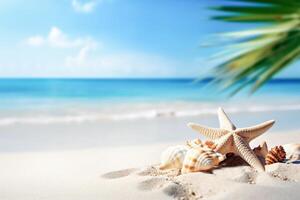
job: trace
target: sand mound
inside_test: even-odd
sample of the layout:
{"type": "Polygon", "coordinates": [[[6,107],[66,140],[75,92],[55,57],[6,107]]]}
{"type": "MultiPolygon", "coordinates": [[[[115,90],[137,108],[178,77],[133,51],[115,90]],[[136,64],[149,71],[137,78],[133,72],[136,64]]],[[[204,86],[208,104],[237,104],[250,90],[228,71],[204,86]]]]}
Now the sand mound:
{"type": "Polygon", "coordinates": [[[278,199],[282,200],[287,199],[299,199],[300,195],[297,190],[300,188],[300,165],[296,164],[276,163],[271,165],[266,166],[266,172],[259,173],[249,166],[245,166],[223,167],[215,170],[211,173],[205,173],[199,172],[180,175],[178,170],[159,170],[157,166],[151,166],[140,170],[132,169],[123,170],[115,172],[108,173],[102,176],[108,178],[119,178],[129,176],[133,179],[137,180],[136,187],[138,191],[151,192],[160,192],[165,195],[166,199],[171,198],[183,200],[206,199],[234,199],[253,200],[253,198],[260,199],[256,196],[260,194],[262,199],[278,199]]]}
{"type": "Polygon", "coordinates": [[[139,182],[138,188],[141,190],[150,190],[162,188],[168,181],[166,178],[160,177],[162,178],[157,177],[155,178],[151,178],[141,182],[140,184],[139,182]]]}

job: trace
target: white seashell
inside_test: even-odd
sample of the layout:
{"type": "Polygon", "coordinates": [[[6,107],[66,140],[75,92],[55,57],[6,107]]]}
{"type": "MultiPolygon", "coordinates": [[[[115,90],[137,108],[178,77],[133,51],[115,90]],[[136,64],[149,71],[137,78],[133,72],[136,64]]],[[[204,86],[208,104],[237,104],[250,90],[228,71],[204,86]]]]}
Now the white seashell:
{"type": "Polygon", "coordinates": [[[183,161],[185,157],[186,153],[190,148],[189,146],[183,145],[179,145],[175,146],[172,146],[167,148],[161,155],[161,163],[159,168],[162,170],[174,168],[181,169],[182,167],[183,161]]]}
{"type": "Polygon", "coordinates": [[[181,172],[184,173],[194,172],[203,171],[207,171],[212,169],[225,159],[225,156],[210,149],[200,147],[198,148],[192,148],[187,151],[186,154],[185,158],[183,162],[183,166],[181,172]]]}
{"type": "Polygon", "coordinates": [[[285,150],[286,154],[286,157],[288,161],[287,161],[288,163],[300,160],[300,144],[298,143],[292,143],[288,144],[282,145],[285,150]]]}

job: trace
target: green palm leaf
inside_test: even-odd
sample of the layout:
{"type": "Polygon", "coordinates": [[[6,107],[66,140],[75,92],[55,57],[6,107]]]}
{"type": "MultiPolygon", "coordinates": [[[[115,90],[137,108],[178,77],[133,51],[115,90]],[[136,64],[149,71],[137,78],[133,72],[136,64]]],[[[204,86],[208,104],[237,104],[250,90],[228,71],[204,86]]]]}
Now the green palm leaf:
{"type": "Polygon", "coordinates": [[[251,92],[255,92],[259,88],[276,74],[300,57],[300,1],[296,0],[232,0],[239,3],[235,6],[223,6],[211,8],[223,13],[222,15],[214,16],[213,19],[231,22],[247,23],[252,22],[262,22],[264,26],[249,30],[222,34],[219,36],[232,39],[233,44],[226,47],[235,52],[230,58],[225,60],[215,68],[215,77],[214,82],[222,85],[224,89],[232,89],[234,94],[248,85],[251,85],[251,92]]]}

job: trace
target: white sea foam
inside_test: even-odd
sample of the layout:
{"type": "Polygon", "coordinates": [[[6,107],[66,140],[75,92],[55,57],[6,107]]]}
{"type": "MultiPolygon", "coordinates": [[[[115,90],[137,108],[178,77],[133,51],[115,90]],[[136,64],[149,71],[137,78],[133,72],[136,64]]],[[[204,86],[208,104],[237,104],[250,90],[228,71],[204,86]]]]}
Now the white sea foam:
{"type": "MultiPolygon", "coordinates": [[[[132,106],[124,110],[124,106],[119,111],[118,108],[113,111],[108,112],[107,110],[103,111],[104,110],[81,110],[80,112],[59,114],[35,114],[35,112],[29,114],[25,114],[18,116],[2,117],[6,115],[2,115],[0,118],[0,126],[3,126],[19,124],[42,124],[75,123],[94,122],[104,120],[112,120],[116,121],[125,120],[150,119],[160,118],[167,117],[193,117],[207,115],[215,115],[216,111],[217,105],[192,105],[187,104],[186,106],[182,105],[178,106],[179,105],[168,105],[170,106],[165,105],[156,107],[152,105],[150,108],[146,106],[137,105],[135,110],[132,106]]],[[[252,105],[226,106],[226,112],[231,113],[258,112],[285,111],[295,111],[300,110],[300,104],[293,104],[289,105],[252,105]]]]}

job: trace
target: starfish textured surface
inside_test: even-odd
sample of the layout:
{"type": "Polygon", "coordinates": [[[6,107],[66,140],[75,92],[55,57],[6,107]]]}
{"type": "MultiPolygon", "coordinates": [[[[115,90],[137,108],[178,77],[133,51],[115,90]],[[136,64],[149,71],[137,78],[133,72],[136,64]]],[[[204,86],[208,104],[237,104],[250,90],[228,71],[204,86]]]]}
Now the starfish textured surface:
{"type": "Polygon", "coordinates": [[[216,151],[223,154],[234,153],[238,155],[243,158],[246,162],[257,170],[264,171],[264,167],[260,161],[250,147],[249,144],[252,140],[261,135],[271,128],[275,122],[274,120],[267,121],[258,125],[250,127],[242,128],[237,128],[231,121],[226,114],[222,108],[219,108],[218,113],[219,122],[220,124],[220,128],[212,128],[193,123],[189,123],[188,126],[207,137],[209,139],[213,140],[217,144],[216,151]]]}

